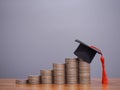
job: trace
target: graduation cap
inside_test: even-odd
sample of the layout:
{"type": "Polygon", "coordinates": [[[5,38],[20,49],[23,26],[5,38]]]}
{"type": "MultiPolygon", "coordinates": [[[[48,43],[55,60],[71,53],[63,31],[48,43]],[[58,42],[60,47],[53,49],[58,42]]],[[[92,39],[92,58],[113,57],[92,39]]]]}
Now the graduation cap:
{"type": "Polygon", "coordinates": [[[105,59],[100,49],[99,49],[94,46],[89,46],[81,41],[79,40],[74,40],[80,44],[76,50],[75,50],[74,54],[79,58],[89,63],[91,63],[91,62],[93,59],[96,53],[100,54],[101,56],[100,61],[101,59],[102,67],[102,83],[104,84],[108,84],[108,78],[105,65],[105,59]]]}
{"type": "Polygon", "coordinates": [[[91,47],[79,40],[74,40],[80,44],[76,50],[75,50],[74,54],[79,58],[89,63],[91,63],[91,62],[93,59],[96,53],[101,54],[102,54],[101,51],[95,48],[93,48],[91,47]]]}

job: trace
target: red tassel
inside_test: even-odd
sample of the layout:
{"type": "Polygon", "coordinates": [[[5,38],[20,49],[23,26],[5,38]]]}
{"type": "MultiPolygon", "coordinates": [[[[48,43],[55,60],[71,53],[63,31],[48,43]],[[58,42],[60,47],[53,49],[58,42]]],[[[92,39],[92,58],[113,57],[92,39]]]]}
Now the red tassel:
{"type": "Polygon", "coordinates": [[[102,68],[102,84],[108,84],[108,78],[106,70],[105,61],[104,56],[102,54],[101,56],[100,60],[101,58],[102,68]]]}
{"type": "Polygon", "coordinates": [[[102,54],[101,50],[95,47],[96,46],[91,46],[91,48],[92,48],[100,52],[101,52],[101,58],[100,58],[102,66],[102,84],[108,84],[108,78],[106,70],[105,61],[105,59],[103,55],[102,54]]]}

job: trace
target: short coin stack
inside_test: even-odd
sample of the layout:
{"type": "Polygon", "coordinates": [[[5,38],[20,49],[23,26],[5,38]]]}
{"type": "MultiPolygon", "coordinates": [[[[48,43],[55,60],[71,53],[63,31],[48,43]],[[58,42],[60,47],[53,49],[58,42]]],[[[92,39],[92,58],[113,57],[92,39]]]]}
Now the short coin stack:
{"type": "Polygon", "coordinates": [[[41,83],[44,84],[52,84],[53,81],[52,76],[52,70],[40,70],[41,78],[41,83]]]}
{"type": "Polygon", "coordinates": [[[79,59],[79,83],[82,84],[90,84],[90,64],[81,59],[79,59]]]}
{"type": "Polygon", "coordinates": [[[18,79],[17,81],[16,79],[16,84],[27,84],[27,80],[23,79],[18,79]]]}
{"type": "Polygon", "coordinates": [[[77,58],[67,58],[65,59],[66,65],[66,83],[69,84],[77,84],[78,82],[78,62],[77,58]]]}
{"type": "Polygon", "coordinates": [[[53,64],[53,72],[54,84],[65,84],[65,64],[53,64]]]}
{"type": "Polygon", "coordinates": [[[28,83],[31,84],[39,84],[40,82],[40,76],[38,75],[29,75],[28,78],[28,83]]]}

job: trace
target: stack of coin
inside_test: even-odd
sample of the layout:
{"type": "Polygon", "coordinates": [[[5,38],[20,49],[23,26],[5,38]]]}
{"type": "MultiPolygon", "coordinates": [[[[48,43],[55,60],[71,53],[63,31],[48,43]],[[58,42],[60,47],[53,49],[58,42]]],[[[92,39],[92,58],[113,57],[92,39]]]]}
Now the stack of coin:
{"type": "Polygon", "coordinates": [[[23,79],[18,79],[17,81],[16,79],[16,84],[27,84],[27,80],[23,79]]]}
{"type": "Polygon", "coordinates": [[[78,82],[78,59],[76,58],[67,58],[65,59],[66,67],[66,83],[69,84],[77,84],[78,82]]]}
{"type": "Polygon", "coordinates": [[[79,59],[79,83],[82,84],[90,84],[90,64],[81,59],[79,59]]]}
{"type": "Polygon", "coordinates": [[[54,83],[57,84],[65,84],[65,64],[53,64],[53,73],[54,83]]]}
{"type": "Polygon", "coordinates": [[[52,72],[54,71],[50,70],[40,70],[41,78],[41,83],[44,84],[52,84],[53,80],[52,77],[52,72]]]}
{"type": "Polygon", "coordinates": [[[38,75],[29,75],[28,78],[28,83],[31,84],[39,84],[40,82],[40,76],[38,75]]]}

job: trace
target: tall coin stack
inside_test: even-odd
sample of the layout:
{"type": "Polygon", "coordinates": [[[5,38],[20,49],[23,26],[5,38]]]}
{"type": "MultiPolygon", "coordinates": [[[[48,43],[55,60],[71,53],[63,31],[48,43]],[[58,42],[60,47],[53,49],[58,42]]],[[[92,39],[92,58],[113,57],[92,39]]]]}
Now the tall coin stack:
{"type": "Polygon", "coordinates": [[[38,75],[29,75],[28,78],[28,83],[31,84],[39,84],[40,82],[40,76],[38,75]]]}
{"type": "Polygon", "coordinates": [[[52,70],[40,70],[41,78],[41,83],[44,84],[52,84],[53,83],[52,74],[52,70]]]}
{"type": "Polygon", "coordinates": [[[53,72],[54,84],[65,84],[65,64],[53,64],[53,72]]]}
{"type": "Polygon", "coordinates": [[[77,84],[78,82],[78,62],[77,58],[67,58],[65,59],[66,67],[66,83],[69,84],[77,84]]]}
{"type": "Polygon", "coordinates": [[[90,64],[81,59],[79,59],[79,83],[82,84],[90,84],[90,64]]]}

